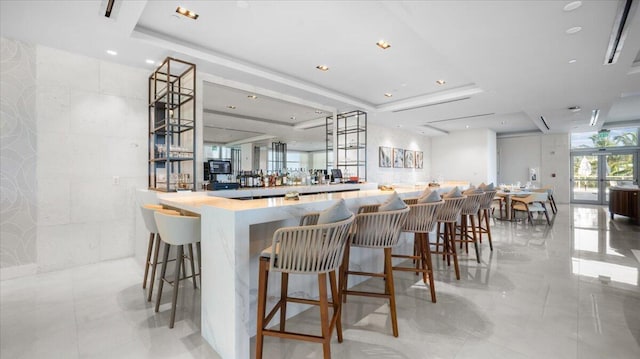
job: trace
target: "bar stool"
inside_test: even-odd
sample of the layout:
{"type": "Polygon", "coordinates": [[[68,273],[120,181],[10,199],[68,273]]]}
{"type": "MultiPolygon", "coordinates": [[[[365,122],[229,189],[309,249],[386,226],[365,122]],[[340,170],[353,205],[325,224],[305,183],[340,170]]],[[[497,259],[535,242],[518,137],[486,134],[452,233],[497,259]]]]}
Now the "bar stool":
{"type": "Polygon", "coordinates": [[[480,258],[476,233],[475,217],[477,217],[480,206],[480,202],[483,197],[483,192],[478,192],[475,190],[470,190],[463,193],[467,196],[460,211],[460,225],[455,227],[458,229],[459,239],[457,240],[460,244],[461,249],[464,243],[465,248],[465,252],[468,253],[468,244],[473,242],[475,250],[477,263],[480,263],[480,258]],[[471,224],[471,234],[469,230],[469,221],[471,224]]]}
{"type": "MultiPolygon", "coordinates": [[[[186,258],[191,259],[192,276],[186,276],[184,265],[184,246],[196,243],[199,249],[201,234],[201,223],[199,217],[174,215],[156,211],[154,215],[161,239],[164,243],[163,263],[162,264],[161,275],[155,308],[155,312],[159,311],[164,281],[173,286],[172,307],[169,328],[174,328],[177,299],[178,295],[179,281],[183,279],[193,278],[194,284],[194,289],[196,288],[195,279],[197,275],[194,270],[192,249],[191,256],[186,258]],[[169,252],[171,245],[176,246],[176,261],[173,281],[169,281],[166,277],[167,265],[169,252]]],[[[198,255],[198,260],[200,263],[200,255],[198,255]]],[[[198,267],[202,268],[199,262],[198,267]]]]}
{"type": "Polygon", "coordinates": [[[179,212],[171,210],[163,209],[162,205],[150,204],[141,206],[141,212],[145,225],[145,226],[150,233],[146,258],[143,283],[142,288],[146,289],[149,270],[151,267],[151,276],[149,284],[149,289],[147,297],[147,301],[151,301],[156,275],[157,264],[162,264],[162,262],[158,262],[158,258],[160,246],[160,236],[158,232],[154,215],[155,211],[160,211],[169,214],[179,215],[179,212]]]}
{"type": "Polygon", "coordinates": [[[493,250],[491,231],[490,222],[490,212],[492,207],[492,203],[495,196],[497,192],[496,190],[490,190],[485,192],[480,202],[480,207],[478,213],[479,224],[478,228],[479,238],[479,242],[482,243],[482,235],[485,234],[487,235],[491,251],[493,250]]]}
{"type": "Polygon", "coordinates": [[[341,273],[340,283],[342,288],[342,294],[345,302],[347,295],[354,295],[383,298],[389,299],[390,305],[390,312],[392,324],[392,329],[394,337],[398,336],[397,318],[391,256],[391,248],[397,245],[405,221],[410,211],[409,206],[403,209],[388,211],[368,213],[361,213],[357,214],[354,224],[354,230],[350,237],[351,241],[345,252],[341,273]],[[384,249],[384,273],[377,273],[354,271],[349,271],[349,259],[350,247],[358,247],[380,249],[384,249]],[[348,275],[354,275],[384,278],[385,282],[385,293],[379,293],[348,290],[348,275]]]}
{"type": "Polygon", "coordinates": [[[460,276],[457,254],[454,241],[455,233],[455,225],[463,204],[466,199],[466,195],[461,197],[444,197],[443,199],[445,202],[440,208],[437,214],[437,241],[435,244],[435,251],[430,252],[433,254],[441,254],[444,260],[446,256],[447,263],[450,267],[450,258],[453,256],[456,279],[459,280],[460,276]],[[440,239],[442,238],[443,242],[444,243],[440,244],[440,239]],[[442,250],[439,250],[440,246],[442,246],[442,250]],[[443,227],[443,231],[441,231],[441,226],[443,227]]]}
{"type": "MultiPolygon", "coordinates": [[[[397,266],[392,267],[393,270],[402,271],[410,271],[423,274],[423,279],[424,283],[429,285],[432,303],[436,303],[436,298],[430,247],[429,242],[429,232],[433,230],[436,222],[436,214],[440,206],[444,204],[443,199],[437,202],[425,203],[418,203],[418,199],[415,204],[409,204],[410,211],[401,232],[407,232],[414,233],[414,255],[406,255],[392,254],[392,258],[400,258],[411,259],[415,261],[416,266],[413,268],[397,266]]],[[[413,201],[405,201],[405,203],[413,203],[413,201]]]]}
{"type": "MultiPolygon", "coordinates": [[[[263,344],[264,336],[269,336],[322,343],[324,358],[331,359],[330,344],[332,330],[336,327],[338,341],[342,343],[341,310],[341,302],[336,280],[335,270],[340,266],[346,246],[349,231],[355,217],[352,213],[347,219],[332,223],[280,228],[274,234],[271,246],[262,252],[259,265],[257,316],[256,358],[261,359],[263,354],[263,344]],[[286,310],[287,302],[315,305],[320,305],[321,336],[289,332],[285,330],[286,310]],[[318,300],[289,297],[287,292],[288,274],[313,274],[318,276],[319,296],[318,300]],[[266,304],[268,284],[268,276],[270,271],[280,272],[282,276],[281,298],[271,311],[266,315],[266,304]],[[280,330],[267,329],[268,324],[279,309],[280,311],[280,330]],[[329,273],[332,301],[328,301],[326,282],[329,273]],[[328,308],[330,304],[333,308],[333,316],[329,319],[328,308]]],[[[318,214],[302,218],[301,224],[318,222],[318,214]]]]}

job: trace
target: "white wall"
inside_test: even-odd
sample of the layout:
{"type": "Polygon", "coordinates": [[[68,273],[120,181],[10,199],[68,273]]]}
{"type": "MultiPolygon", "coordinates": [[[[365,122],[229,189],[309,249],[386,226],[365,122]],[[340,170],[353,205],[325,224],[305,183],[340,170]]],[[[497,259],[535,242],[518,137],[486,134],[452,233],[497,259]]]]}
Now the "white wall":
{"type": "Polygon", "coordinates": [[[504,138],[498,138],[499,171],[498,176],[498,183],[512,184],[517,182],[526,183],[530,167],[536,167],[540,169],[540,180],[536,185],[540,187],[551,186],[555,190],[554,197],[558,203],[568,203],[570,199],[570,157],[569,134],[546,134],[504,138]]]}
{"type": "Polygon", "coordinates": [[[392,129],[369,124],[367,130],[367,181],[382,184],[400,183],[409,184],[414,184],[417,182],[426,182],[430,180],[431,160],[430,147],[431,149],[431,139],[422,135],[398,129],[392,129]],[[387,168],[379,167],[378,154],[380,146],[386,147],[407,149],[417,151],[423,151],[423,169],[407,168],[387,168]]]}
{"type": "MultiPolygon", "coordinates": [[[[35,49],[35,134],[36,164],[35,179],[36,237],[35,246],[37,271],[48,271],[134,255],[136,223],[135,189],[147,187],[147,109],[146,102],[148,70],[128,67],[37,45],[35,49]]],[[[3,269],[9,263],[3,254],[1,258],[3,269]]],[[[23,114],[23,121],[29,119],[23,114]]]]}
{"type": "Polygon", "coordinates": [[[431,145],[431,173],[434,178],[442,177],[443,181],[454,180],[469,181],[473,184],[496,182],[496,136],[495,132],[485,129],[454,132],[444,136],[433,137],[431,145]]]}

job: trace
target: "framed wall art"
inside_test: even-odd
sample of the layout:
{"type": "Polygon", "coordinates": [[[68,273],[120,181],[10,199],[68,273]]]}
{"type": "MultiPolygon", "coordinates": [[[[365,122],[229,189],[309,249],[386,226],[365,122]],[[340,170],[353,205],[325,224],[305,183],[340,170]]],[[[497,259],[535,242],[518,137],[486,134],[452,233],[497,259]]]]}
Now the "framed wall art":
{"type": "Polygon", "coordinates": [[[423,151],[415,151],[415,168],[418,169],[422,169],[423,167],[423,151]]]}
{"type": "Polygon", "coordinates": [[[379,149],[379,167],[392,167],[392,148],[390,147],[384,147],[380,146],[379,149]]]}
{"type": "Polygon", "coordinates": [[[414,168],[414,164],[415,158],[414,156],[415,152],[411,150],[406,150],[405,148],[404,153],[404,167],[407,168],[414,168]]]}
{"type": "Polygon", "coordinates": [[[394,148],[393,151],[393,167],[396,168],[404,168],[404,150],[399,148],[394,148]]]}

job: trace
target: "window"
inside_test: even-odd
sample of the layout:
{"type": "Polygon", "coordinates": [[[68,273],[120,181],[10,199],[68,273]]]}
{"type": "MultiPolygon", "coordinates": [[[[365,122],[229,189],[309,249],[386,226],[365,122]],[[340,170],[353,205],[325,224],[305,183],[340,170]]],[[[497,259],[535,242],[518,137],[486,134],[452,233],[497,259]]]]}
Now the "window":
{"type": "Polygon", "coordinates": [[[638,136],[639,128],[635,127],[630,128],[616,128],[608,130],[602,130],[598,132],[571,133],[571,149],[603,148],[624,147],[634,147],[638,146],[638,136]]]}

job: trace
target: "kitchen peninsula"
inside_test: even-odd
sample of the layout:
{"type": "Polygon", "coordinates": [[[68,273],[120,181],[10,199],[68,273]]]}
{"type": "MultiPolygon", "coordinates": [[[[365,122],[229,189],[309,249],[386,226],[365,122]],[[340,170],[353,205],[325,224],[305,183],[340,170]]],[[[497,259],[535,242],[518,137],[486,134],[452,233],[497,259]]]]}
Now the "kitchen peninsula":
{"type": "MultiPolygon", "coordinates": [[[[255,333],[257,274],[258,257],[261,251],[270,245],[273,232],[279,227],[297,225],[301,215],[326,209],[339,199],[344,199],[351,211],[356,212],[361,205],[381,203],[393,192],[371,189],[365,190],[307,195],[301,195],[299,200],[287,200],[283,197],[248,200],[244,201],[208,195],[212,192],[158,194],[163,205],[201,215],[202,234],[201,334],[224,359],[250,357],[250,339],[255,333]]],[[[366,270],[382,270],[372,265],[383,262],[375,256],[382,254],[353,250],[350,260],[366,270]]],[[[310,278],[308,283],[292,283],[290,290],[298,292],[309,298],[317,297],[315,282],[310,278]]],[[[410,186],[396,189],[401,198],[417,197],[425,188],[410,186]]],[[[292,304],[286,312],[291,317],[308,307],[292,304]]],[[[277,298],[279,285],[275,283],[267,298],[277,298]]],[[[273,281],[279,282],[274,275],[273,281]]],[[[270,299],[268,305],[274,305],[270,299]]]]}

